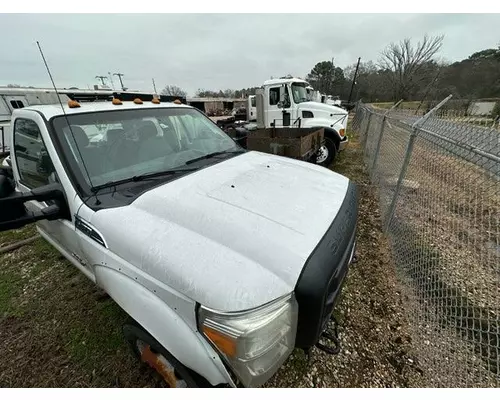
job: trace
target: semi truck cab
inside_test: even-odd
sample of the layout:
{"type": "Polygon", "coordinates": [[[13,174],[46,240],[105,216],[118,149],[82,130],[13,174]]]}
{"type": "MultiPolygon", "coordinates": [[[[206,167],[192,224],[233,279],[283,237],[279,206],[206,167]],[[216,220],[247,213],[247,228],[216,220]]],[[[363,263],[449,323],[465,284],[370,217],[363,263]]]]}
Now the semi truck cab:
{"type": "Polygon", "coordinates": [[[335,106],[311,101],[307,91],[309,85],[306,81],[296,78],[285,78],[281,79],[274,79],[265,81],[263,87],[256,92],[257,102],[257,126],[268,128],[273,127],[312,127],[325,129],[325,144],[317,154],[317,164],[328,166],[333,162],[338,152],[343,150],[348,143],[346,132],[348,117],[348,112],[342,108],[335,106]]]}

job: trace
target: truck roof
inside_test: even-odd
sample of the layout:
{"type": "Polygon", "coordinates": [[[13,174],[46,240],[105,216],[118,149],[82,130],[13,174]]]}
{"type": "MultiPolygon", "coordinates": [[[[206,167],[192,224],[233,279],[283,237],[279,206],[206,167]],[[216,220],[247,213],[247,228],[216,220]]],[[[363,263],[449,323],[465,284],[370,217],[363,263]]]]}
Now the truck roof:
{"type": "MultiPolygon", "coordinates": [[[[144,101],[143,104],[136,104],[132,101],[123,101],[121,105],[114,105],[109,101],[103,102],[84,102],[80,103],[80,107],[75,108],[71,108],[63,102],[64,112],[69,115],[93,112],[115,111],[133,109],[170,108],[193,108],[183,104],[176,104],[172,102],[165,102],[158,104],[144,101]]],[[[48,120],[54,117],[64,115],[61,108],[60,104],[51,104],[49,105],[35,105],[26,107],[18,110],[31,110],[39,112],[48,120]]],[[[17,110],[13,110],[15,114],[17,110]]]]}
{"type": "Polygon", "coordinates": [[[298,78],[281,78],[279,79],[274,79],[266,80],[264,83],[264,85],[271,85],[288,83],[292,82],[293,83],[301,83],[310,84],[306,81],[298,78]]]}

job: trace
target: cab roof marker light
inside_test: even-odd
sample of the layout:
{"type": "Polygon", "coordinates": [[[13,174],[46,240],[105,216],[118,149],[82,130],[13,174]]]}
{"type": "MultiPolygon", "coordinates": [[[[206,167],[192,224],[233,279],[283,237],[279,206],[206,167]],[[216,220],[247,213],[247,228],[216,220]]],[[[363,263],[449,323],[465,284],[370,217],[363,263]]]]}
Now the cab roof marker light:
{"type": "Polygon", "coordinates": [[[175,99],[173,103],[176,104],[182,104],[182,102],[178,99],[176,99],[176,101],[175,99]]]}
{"type": "Polygon", "coordinates": [[[152,101],[153,104],[160,104],[160,100],[157,98],[153,98],[152,101]]]}
{"type": "Polygon", "coordinates": [[[140,98],[136,98],[133,100],[134,104],[143,104],[143,102],[140,98]]]}
{"type": "Polygon", "coordinates": [[[114,105],[121,105],[123,104],[122,101],[117,98],[113,98],[112,103],[114,105]]]}
{"type": "Polygon", "coordinates": [[[81,107],[80,103],[74,100],[69,100],[68,103],[68,107],[71,108],[77,108],[81,107]]]}

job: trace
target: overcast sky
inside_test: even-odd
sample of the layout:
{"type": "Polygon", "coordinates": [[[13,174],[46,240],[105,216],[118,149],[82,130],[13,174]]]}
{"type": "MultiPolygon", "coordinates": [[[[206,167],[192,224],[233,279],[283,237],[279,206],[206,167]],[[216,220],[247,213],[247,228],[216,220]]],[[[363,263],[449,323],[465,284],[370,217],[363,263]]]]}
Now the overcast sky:
{"type": "Polygon", "coordinates": [[[241,88],[261,85],[265,79],[290,73],[295,76],[305,76],[317,62],[335,57],[335,64],[341,67],[354,63],[360,56],[364,61],[377,59],[380,52],[388,43],[407,37],[419,38],[426,34],[445,34],[444,44],[439,55],[449,61],[461,60],[476,51],[497,46],[500,41],[500,14],[258,14],[66,14],[1,14],[0,19],[3,35],[0,63],[0,85],[14,83],[46,88],[50,83],[36,46],[36,40],[40,41],[58,87],[76,86],[82,89],[97,82],[94,76],[117,72],[124,73],[124,85],[131,89],[152,90],[151,78],[155,78],[158,90],[166,84],[179,85],[191,95],[199,88],[210,89],[241,88]]]}

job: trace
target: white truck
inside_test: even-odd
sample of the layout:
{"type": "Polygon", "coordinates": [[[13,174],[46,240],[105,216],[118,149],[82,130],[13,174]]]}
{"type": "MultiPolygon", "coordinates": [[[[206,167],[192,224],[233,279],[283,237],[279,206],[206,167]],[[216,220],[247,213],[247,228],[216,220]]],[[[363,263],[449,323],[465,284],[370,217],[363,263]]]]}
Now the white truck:
{"type": "MultiPolygon", "coordinates": [[[[0,231],[16,229],[34,222],[42,236],[88,278],[105,291],[131,318],[123,327],[124,335],[138,357],[157,371],[171,387],[227,386],[234,387],[253,387],[262,385],[276,372],[295,348],[326,347],[322,340],[355,249],[358,193],[355,185],[345,177],[318,165],[243,149],[197,109],[177,102],[160,104],[156,101],[78,103],[64,99],[65,104],[30,106],[13,110],[10,134],[12,166],[0,168],[0,231]],[[90,133],[107,128],[105,143],[91,144],[90,133]]],[[[267,117],[275,119],[286,108],[277,108],[276,113],[267,117]]],[[[308,112],[323,112],[323,109],[309,108],[308,112]]],[[[302,99],[295,94],[295,101],[299,107],[302,99]]]]}
{"type": "Polygon", "coordinates": [[[278,128],[283,127],[325,128],[325,144],[318,153],[316,162],[321,165],[328,166],[333,162],[338,152],[344,149],[348,142],[346,131],[348,119],[348,112],[344,109],[336,106],[324,104],[310,100],[307,92],[308,82],[297,78],[285,78],[281,79],[274,79],[265,81],[262,89],[257,90],[256,96],[257,116],[257,126],[265,128],[274,127],[278,128]]]}
{"type": "Polygon", "coordinates": [[[336,96],[328,95],[326,99],[326,104],[339,107],[341,106],[341,101],[339,96],[336,96]]]}

